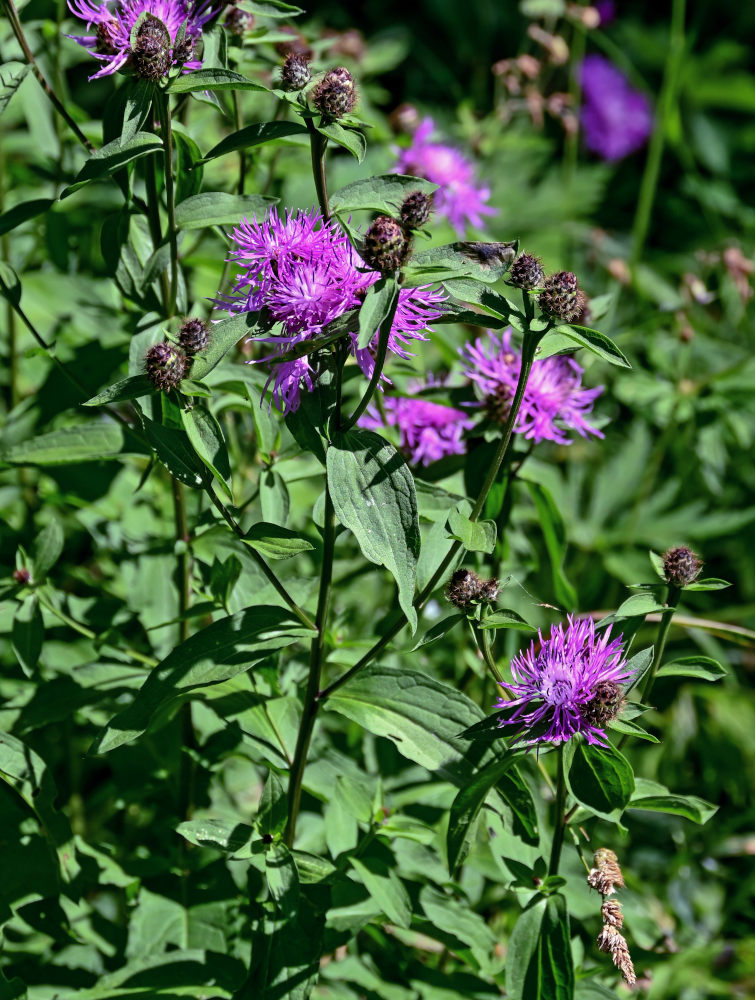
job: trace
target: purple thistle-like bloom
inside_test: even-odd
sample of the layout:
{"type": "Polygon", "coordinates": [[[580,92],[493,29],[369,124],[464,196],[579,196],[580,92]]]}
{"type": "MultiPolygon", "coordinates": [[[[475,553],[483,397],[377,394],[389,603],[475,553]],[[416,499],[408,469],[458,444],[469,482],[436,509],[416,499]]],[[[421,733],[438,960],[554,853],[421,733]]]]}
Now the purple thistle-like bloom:
{"type": "Polygon", "coordinates": [[[413,136],[412,143],[408,148],[400,151],[394,172],[423,177],[440,186],[433,196],[433,210],[446,217],[459,234],[463,234],[467,224],[481,228],[483,224],[482,216],[496,214],[496,210],[486,204],[491,189],[476,182],[474,165],[456,148],[429,140],[435,128],[432,118],[427,117],[420,124],[413,136]]]}
{"type": "Polygon", "coordinates": [[[196,4],[188,0],[115,0],[111,3],[92,0],[68,0],[68,6],[73,14],[87,23],[87,27],[96,26],[96,34],[91,36],[69,36],[90,51],[103,65],[90,79],[102,77],[127,67],[133,58],[130,35],[134,26],[143,13],[150,14],[164,25],[170,40],[170,49],[165,76],[172,66],[182,65],[186,71],[201,68],[201,60],[192,58],[194,47],[201,37],[203,26],[217,14],[217,5],[213,0],[201,0],[196,4]],[[185,24],[185,39],[176,46],[177,32],[185,24]]]}
{"type": "MultiPolygon", "coordinates": [[[[340,228],[332,221],[326,223],[318,212],[292,212],[281,218],[273,207],[261,221],[245,219],[230,235],[236,246],[230,256],[241,267],[231,292],[216,299],[216,304],[232,313],[263,310],[272,321],[283,327],[278,335],[257,339],[275,345],[274,353],[267,360],[276,360],[302,342],[317,337],[325,326],[344,313],[359,308],[368,288],[381,278],[377,272],[368,270],[340,228]]],[[[428,324],[440,316],[444,293],[427,288],[400,289],[398,305],[388,340],[388,350],[403,358],[409,357],[408,344],[415,340],[425,340],[428,324]]],[[[278,362],[272,373],[273,399],[286,412],[296,410],[300,403],[302,385],[311,392],[318,374],[306,358],[278,362]]],[[[349,332],[351,351],[366,377],[372,376],[378,330],[368,347],[358,348],[358,331],[349,332]]]]}
{"type": "Polygon", "coordinates": [[[623,698],[622,684],[632,676],[625,659],[621,636],[611,639],[611,627],[596,635],[594,620],[569,617],[567,625],[554,625],[547,640],[538,630],[539,642],[532,642],[528,650],[519,652],[511,661],[513,682],[502,682],[501,686],[515,695],[512,700],[502,698],[494,707],[508,710],[500,721],[501,728],[514,723],[529,743],[563,742],[580,732],[589,743],[606,746],[605,726],[616,714],[623,698]],[[533,735],[528,741],[526,731],[540,723],[548,726],[547,730],[533,735]],[[612,701],[609,712],[605,711],[606,701],[612,701]]]}
{"type": "MultiPolygon", "coordinates": [[[[385,423],[398,429],[401,449],[412,464],[428,465],[446,456],[464,454],[466,448],[463,438],[464,432],[475,425],[468,415],[457,409],[424,399],[412,397],[387,397],[383,402],[386,418],[385,423]]],[[[376,408],[372,407],[359,419],[359,426],[378,431],[383,430],[384,422],[376,408]]],[[[442,385],[430,376],[428,386],[442,385]]],[[[421,385],[409,386],[410,391],[420,391],[421,385]]]]}
{"type": "MultiPolygon", "coordinates": [[[[572,357],[559,355],[534,361],[514,428],[515,432],[536,443],[547,439],[563,445],[572,443],[563,428],[575,430],[582,437],[592,434],[602,439],[603,433],[589,424],[585,418],[592,410],[594,401],[603,391],[601,386],[591,389],[583,388],[581,380],[583,369],[572,357]]],[[[521,355],[511,347],[511,332],[510,327],[499,336],[489,330],[487,342],[481,338],[464,346],[461,351],[467,377],[475,383],[484,398],[479,404],[496,420],[504,422],[513,399],[521,367],[521,355]]]]}
{"type": "Polygon", "coordinates": [[[621,71],[601,55],[593,54],[584,59],[581,69],[581,82],[583,98],[581,113],[581,121],[586,147],[607,161],[619,160],[642,147],[651,135],[653,128],[653,116],[650,102],[644,94],[633,89],[621,71]]]}

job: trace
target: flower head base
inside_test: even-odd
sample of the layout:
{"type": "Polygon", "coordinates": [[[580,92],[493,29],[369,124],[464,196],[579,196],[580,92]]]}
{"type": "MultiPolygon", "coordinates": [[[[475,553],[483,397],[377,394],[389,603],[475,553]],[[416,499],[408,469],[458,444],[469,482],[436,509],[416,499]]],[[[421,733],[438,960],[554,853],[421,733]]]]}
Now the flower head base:
{"type": "Polygon", "coordinates": [[[196,4],[188,0],[101,0],[69,0],[69,9],[90,27],[95,26],[96,34],[89,36],[69,36],[88,49],[103,65],[90,79],[95,79],[126,69],[132,70],[141,77],[156,82],[165,77],[174,66],[190,70],[201,68],[201,61],[194,58],[194,50],[201,37],[203,26],[216,15],[218,3],[214,0],[200,0],[196,4]],[[132,49],[131,34],[136,26],[137,30],[132,49]]]}
{"type": "Polygon", "coordinates": [[[645,95],[633,89],[620,70],[601,55],[595,54],[586,57],[581,67],[581,82],[583,98],[581,121],[586,147],[605,160],[612,161],[620,159],[642,147],[650,136],[653,128],[653,118],[650,104],[645,95]]]}
{"type": "Polygon", "coordinates": [[[540,258],[523,252],[514,261],[509,272],[509,281],[515,287],[526,290],[530,290],[542,287],[544,280],[544,274],[540,258]]]}
{"type": "Polygon", "coordinates": [[[362,255],[366,264],[382,274],[393,273],[400,269],[406,258],[409,248],[409,242],[403,227],[397,221],[386,215],[380,215],[373,222],[368,229],[365,237],[364,248],[362,255]]]}
{"type": "Polygon", "coordinates": [[[169,392],[178,386],[187,373],[189,363],[183,351],[165,340],[150,347],[145,356],[145,368],[147,377],[158,391],[169,392]]]}
{"type": "Polygon", "coordinates": [[[481,603],[492,603],[497,599],[499,588],[499,582],[495,578],[484,580],[475,573],[465,569],[459,569],[453,573],[446,591],[446,597],[453,605],[463,611],[467,611],[481,603]]]}
{"type": "Polygon", "coordinates": [[[193,356],[206,348],[209,342],[209,329],[207,324],[202,320],[198,318],[192,318],[186,320],[182,325],[179,331],[178,340],[181,347],[189,357],[193,356]]]}
{"type": "Polygon", "coordinates": [[[682,588],[694,582],[702,569],[703,563],[697,554],[689,548],[682,546],[667,550],[663,558],[663,568],[666,581],[673,587],[682,588]]]}
{"type": "MultiPolygon", "coordinates": [[[[586,417],[591,413],[595,399],[602,393],[602,387],[588,389],[581,387],[582,368],[570,357],[554,356],[534,362],[513,431],[536,443],[546,440],[569,445],[570,439],[564,430],[572,429],[585,438],[589,433],[602,438],[602,433],[587,422],[586,417]]],[[[500,336],[490,332],[486,341],[481,338],[465,345],[461,352],[467,377],[475,384],[483,399],[480,405],[490,420],[503,424],[508,418],[521,367],[521,357],[511,346],[511,330],[506,330],[500,336]]]]}
{"type": "Polygon", "coordinates": [[[529,649],[516,655],[511,664],[513,682],[501,684],[515,695],[512,700],[501,699],[495,707],[513,709],[500,719],[500,726],[515,725],[529,743],[564,742],[579,733],[590,743],[606,746],[604,726],[595,722],[588,707],[594,700],[601,686],[607,683],[618,685],[630,679],[620,637],[611,640],[609,627],[602,635],[596,634],[593,619],[579,620],[570,616],[566,627],[561,624],[552,627],[547,639],[539,632],[539,649],[532,643],[529,649]],[[527,731],[536,726],[539,731],[528,737],[527,731]]]}
{"type": "Polygon", "coordinates": [[[433,202],[433,196],[418,190],[409,194],[401,205],[400,214],[402,225],[411,231],[422,228],[428,221],[431,213],[433,202]]]}
{"type": "Polygon", "coordinates": [[[291,51],[285,57],[281,70],[281,85],[283,90],[290,92],[302,90],[309,82],[311,75],[308,58],[299,52],[291,51]]]}
{"type": "Polygon", "coordinates": [[[474,165],[458,150],[447,145],[430,141],[435,128],[432,118],[425,118],[415,131],[411,146],[399,152],[395,172],[423,177],[439,185],[439,190],[434,193],[434,207],[438,214],[447,218],[451,225],[462,235],[468,224],[479,228],[483,226],[483,216],[496,214],[496,210],[486,204],[491,189],[476,182],[474,165]]]}
{"type": "Polygon", "coordinates": [[[538,300],[540,307],[545,313],[568,322],[574,322],[582,313],[586,304],[584,293],[579,290],[577,277],[572,272],[558,272],[545,279],[543,292],[539,295],[538,300]]]}
{"type": "Polygon", "coordinates": [[[338,119],[351,112],[355,109],[357,102],[357,96],[355,82],[351,73],[344,67],[338,67],[328,71],[320,82],[316,86],[312,95],[312,102],[315,108],[326,118],[338,119]]]}

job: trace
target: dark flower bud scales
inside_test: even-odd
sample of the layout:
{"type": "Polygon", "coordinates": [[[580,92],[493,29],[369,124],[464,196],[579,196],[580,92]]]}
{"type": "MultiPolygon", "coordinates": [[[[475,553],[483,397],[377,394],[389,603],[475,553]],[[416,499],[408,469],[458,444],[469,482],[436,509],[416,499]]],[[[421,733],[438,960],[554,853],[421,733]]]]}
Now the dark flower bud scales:
{"type": "Polygon", "coordinates": [[[409,242],[403,227],[395,220],[388,216],[382,215],[376,218],[367,230],[363,254],[363,258],[368,266],[382,273],[390,273],[399,270],[406,258],[409,246],[409,242]]]}
{"type": "Polygon", "coordinates": [[[669,549],[663,556],[663,568],[665,577],[668,583],[675,587],[682,588],[694,582],[701,570],[703,565],[702,561],[696,553],[687,547],[682,546],[669,549]]]}
{"type": "Polygon", "coordinates": [[[151,14],[147,13],[138,29],[132,48],[131,64],[135,74],[141,78],[156,82],[163,78],[168,72],[172,64],[171,45],[171,39],[166,25],[158,18],[151,14]]]}
{"type": "Polygon", "coordinates": [[[428,195],[420,191],[415,191],[408,195],[401,206],[400,213],[402,225],[411,230],[418,229],[427,224],[432,208],[432,195],[428,195]]]}
{"type": "Polygon", "coordinates": [[[251,30],[254,25],[254,15],[243,10],[235,6],[231,6],[228,10],[223,23],[229,32],[238,37],[243,36],[244,33],[251,30]]]}
{"type": "Polygon", "coordinates": [[[353,76],[344,66],[329,70],[315,88],[312,97],[313,106],[324,116],[330,118],[339,118],[353,111],[356,106],[357,98],[355,83],[353,76]]]}
{"type": "Polygon", "coordinates": [[[15,570],[12,575],[15,582],[24,585],[30,582],[31,576],[29,569],[25,567],[22,567],[15,570]]]}
{"type": "Polygon", "coordinates": [[[624,692],[620,685],[612,681],[601,681],[596,685],[592,699],[580,707],[580,713],[585,723],[603,730],[618,714],[624,704],[624,692]]]}
{"type": "Polygon", "coordinates": [[[207,324],[202,320],[198,318],[192,318],[186,320],[180,328],[178,336],[178,340],[181,347],[188,356],[192,356],[205,349],[209,342],[209,329],[207,324]]]}
{"type": "Polygon", "coordinates": [[[512,265],[509,274],[510,283],[515,287],[526,290],[530,290],[542,287],[544,283],[544,274],[540,258],[524,253],[518,256],[512,265]]]}
{"type": "Polygon", "coordinates": [[[497,579],[484,580],[474,572],[464,569],[458,569],[452,576],[449,582],[446,593],[447,599],[455,606],[461,610],[467,610],[480,603],[491,603],[497,598],[499,585],[497,579]]]}
{"type": "Polygon", "coordinates": [[[310,82],[311,74],[307,58],[300,53],[294,51],[287,53],[281,69],[281,87],[286,91],[297,91],[302,89],[310,82]]]}
{"type": "Polygon", "coordinates": [[[167,392],[178,386],[187,373],[188,361],[183,351],[179,348],[165,341],[153,345],[147,352],[145,358],[145,367],[147,376],[157,390],[167,392]]]}
{"type": "Polygon", "coordinates": [[[539,295],[538,300],[540,307],[545,313],[571,323],[579,317],[585,307],[585,298],[583,293],[579,290],[577,277],[572,272],[558,272],[545,279],[543,292],[539,295]]]}

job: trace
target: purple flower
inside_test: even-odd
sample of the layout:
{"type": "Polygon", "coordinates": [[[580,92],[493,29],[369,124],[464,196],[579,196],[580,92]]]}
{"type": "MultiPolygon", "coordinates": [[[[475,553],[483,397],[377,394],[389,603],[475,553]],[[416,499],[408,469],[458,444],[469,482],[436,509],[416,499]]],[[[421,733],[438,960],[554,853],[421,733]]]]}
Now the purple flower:
{"type": "Polygon", "coordinates": [[[494,707],[509,710],[500,720],[501,727],[514,724],[529,743],[563,742],[580,732],[589,743],[606,746],[605,727],[619,712],[625,695],[620,685],[632,676],[625,659],[621,636],[610,639],[611,628],[596,636],[593,619],[577,619],[569,615],[567,626],[560,624],[551,627],[550,637],[545,639],[539,630],[537,643],[533,641],[527,651],[520,651],[511,661],[513,681],[500,684],[515,696],[511,700],[503,698],[494,707]],[[539,731],[528,738],[526,730],[540,724],[539,731]]]}
{"type": "MultiPolygon", "coordinates": [[[[572,357],[553,356],[534,362],[513,431],[537,443],[546,439],[561,444],[572,443],[564,429],[572,429],[584,437],[590,434],[603,438],[602,432],[588,424],[584,417],[592,411],[594,401],[603,391],[602,387],[587,389],[582,387],[581,379],[583,370],[572,357]]],[[[478,388],[483,398],[479,404],[495,422],[505,423],[514,396],[521,365],[521,356],[511,347],[511,330],[507,329],[499,336],[489,330],[487,342],[481,338],[461,349],[466,375],[478,388]]]]}
{"type": "Polygon", "coordinates": [[[132,63],[134,53],[131,46],[131,31],[141,15],[146,13],[159,20],[166,30],[170,49],[163,65],[159,64],[159,76],[165,76],[172,66],[181,65],[187,70],[201,68],[201,60],[192,58],[196,44],[201,37],[203,27],[217,12],[212,0],[202,0],[195,4],[188,0],[115,0],[98,3],[93,0],[68,0],[69,8],[73,14],[87,23],[87,27],[96,26],[96,34],[89,36],[69,36],[87,49],[104,64],[90,79],[110,75],[132,63]],[[176,44],[177,32],[185,24],[185,36],[176,44]]]}
{"type": "Polygon", "coordinates": [[[480,228],[483,224],[482,216],[496,214],[496,210],[485,204],[490,195],[490,189],[476,182],[474,165],[458,150],[450,146],[429,141],[434,128],[434,121],[428,117],[423,120],[414,134],[411,146],[400,151],[394,172],[423,177],[440,186],[434,195],[433,208],[437,213],[446,217],[459,234],[463,234],[467,224],[480,228]]]}
{"type": "MultiPolygon", "coordinates": [[[[231,292],[215,300],[217,305],[233,313],[264,310],[272,321],[280,326],[280,334],[258,339],[276,346],[274,352],[267,360],[276,360],[302,342],[317,337],[325,326],[341,315],[360,306],[367,289],[380,278],[377,272],[368,270],[342,231],[331,221],[326,223],[318,212],[294,212],[282,217],[272,207],[262,221],[242,221],[230,235],[235,247],[230,256],[241,266],[231,292]]],[[[398,305],[388,340],[389,351],[405,359],[410,356],[407,346],[413,340],[424,340],[428,324],[439,317],[444,293],[427,288],[400,289],[398,305]]],[[[318,371],[305,357],[292,361],[280,361],[272,371],[273,399],[285,412],[296,410],[300,404],[302,384],[311,392],[316,383],[318,371]]],[[[358,331],[349,331],[350,350],[365,376],[372,377],[378,330],[368,346],[358,349],[358,331]]]]}
{"type": "Polygon", "coordinates": [[[613,21],[616,15],[615,3],[614,0],[600,0],[594,5],[598,13],[600,26],[604,27],[613,21]]]}
{"type": "Polygon", "coordinates": [[[584,59],[581,69],[581,82],[583,97],[581,121],[586,147],[604,159],[611,161],[620,159],[642,147],[652,133],[653,117],[650,102],[645,95],[633,89],[621,71],[603,56],[592,54],[584,59]]]}
{"type": "MultiPolygon", "coordinates": [[[[411,397],[389,397],[384,400],[385,423],[398,428],[401,449],[412,464],[428,465],[444,457],[464,453],[466,449],[463,439],[464,432],[474,427],[474,422],[460,410],[424,399],[411,397]]],[[[372,407],[359,420],[360,426],[379,431],[383,428],[384,422],[376,408],[372,407]]],[[[443,385],[431,377],[427,381],[428,386],[443,385]]],[[[421,385],[409,386],[415,392],[420,392],[421,385]]]]}

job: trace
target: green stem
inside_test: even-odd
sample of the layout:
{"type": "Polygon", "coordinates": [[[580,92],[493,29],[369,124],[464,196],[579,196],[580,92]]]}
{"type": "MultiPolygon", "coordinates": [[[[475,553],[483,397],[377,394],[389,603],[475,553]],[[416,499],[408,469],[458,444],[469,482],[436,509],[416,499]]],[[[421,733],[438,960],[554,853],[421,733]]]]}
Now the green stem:
{"type": "Polygon", "coordinates": [[[175,196],[173,172],[173,156],[172,123],[170,99],[164,92],[161,96],[161,129],[163,136],[164,162],[166,196],[168,220],[168,228],[167,232],[170,248],[170,278],[169,295],[166,304],[166,315],[171,318],[176,312],[176,305],[178,278],[178,257],[177,230],[175,218],[175,196]]]}
{"type": "MultiPolygon", "coordinates": [[[[41,590],[36,590],[40,604],[63,623],[88,639],[97,642],[99,638],[96,632],[74,619],[65,612],[55,606],[41,590]]],[[[151,668],[155,667],[159,661],[132,648],[119,646],[114,648],[135,660],[151,668]]],[[[103,644],[104,647],[110,644],[103,644]]]]}
{"type": "MultiPolygon", "coordinates": [[[[189,637],[189,621],[187,615],[191,600],[191,571],[188,545],[190,540],[186,510],[185,491],[180,482],[172,477],[171,481],[174,509],[177,567],[179,586],[178,613],[178,643],[184,642],[189,637]]],[[[192,707],[190,701],[181,706],[179,722],[180,726],[182,751],[179,776],[178,803],[179,816],[186,820],[190,819],[194,809],[194,790],[195,762],[190,752],[197,746],[193,722],[192,707]]]]}
{"type": "MultiPolygon", "coordinates": [[[[145,183],[146,193],[147,219],[154,250],[158,248],[162,242],[162,229],[160,217],[160,204],[157,186],[157,157],[148,157],[145,162],[145,183]]],[[[163,270],[160,276],[164,306],[167,310],[170,293],[169,279],[167,271],[163,270]]]]}
{"type": "Polygon", "coordinates": [[[566,824],[565,811],[566,791],[564,769],[564,743],[559,743],[557,750],[557,771],[555,809],[555,824],[548,871],[549,876],[557,875],[559,866],[566,824]]]}
{"type": "MultiPolygon", "coordinates": [[[[19,401],[18,374],[17,335],[16,316],[9,298],[5,300],[6,325],[8,332],[9,373],[9,387],[8,410],[12,410],[19,401]]],[[[4,151],[0,146],[0,214],[5,210],[5,198],[6,162],[4,151]]],[[[0,239],[0,245],[3,260],[10,261],[10,241],[7,233],[3,233],[0,239]]]]}
{"type": "MultiPolygon", "coordinates": [[[[263,573],[289,608],[304,625],[315,632],[318,627],[296,603],[268,565],[263,556],[250,546],[248,551],[255,560],[263,573]]],[[[245,539],[245,533],[229,511],[215,493],[211,485],[206,483],[205,489],[212,503],[223,517],[237,536],[241,539],[245,539]]]]}
{"type": "Polygon", "coordinates": [[[649,228],[660,172],[668,126],[673,115],[677,114],[678,93],[680,74],[685,47],[685,30],[686,0],[672,0],[670,36],[663,81],[659,101],[660,114],[657,118],[651,139],[641,185],[632,232],[631,264],[634,269],[641,259],[649,228]]]}
{"type": "Polygon", "coordinates": [[[667,609],[662,613],[653,660],[642,694],[642,702],[646,704],[652,690],[659,669],[661,664],[671,623],[682,593],[681,589],[669,584],[667,599],[667,609]]]}
{"type": "Polygon", "coordinates": [[[315,186],[320,209],[325,220],[329,220],[330,215],[324,159],[328,140],[317,131],[311,119],[307,118],[305,123],[310,135],[310,143],[312,167],[315,186]]]}
{"type": "Polygon", "coordinates": [[[317,634],[312,639],[308,680],[295,751],[289,776],[288,799],[288,817],[284,840],[289,847],[293,846],[300,805],[303,778],[312,734],[319,707],[319,689],[322,669],[325,628],[330,598],[335,542],[335,516],[330,492],[326,487],[325,500],[323,545],[323,565],[319,591],[316,619],[317,634]]]}
{"type": "MultiPolygon", "coordinates": [[[[485,502],[506,454],[532,366],[537,345],[545,331],[535,333],[527,330],[524,335],[521,367],[515,394],[501,439],[470,517],[475,522],[484,508],[485,502]]],[[[406,624],[406,614],[397,610],[392,624],[380,638],[355,665],[334,681],[320,693],[320,700],[325,700],[375,658],[393,639],[406,624]]],[[[461,547],[461,542],[455,541],[426,585],[413,602],[415,608],[420,609],[431,595],[453,561],[461,547]]]]}
{"type": "MultiPolygon", "coordinates": [[[[479,623],[470,619],[469,622],[477,647],[490,673],[498,684],[503,683],[503,677],[496,663],[491,651],[486,631],[480,627],[479,623]]],[[[507,696],[506,689],[502,689],[504,696],[507,696]]]]}
{"type": "Polygon", "coordinates": [[[77,139],[87,150],[90,154],[95,152],[95,147],[85,136],[57,96],[41,72],[34,56],[30,49],[22,28],[13,0],[3,0],[13,33],[34,75],[53,106],[69,127],[77,139]]]}
{"type": "MultiPolygon", "coordinates": [[[[246,167],[246,153],[243,147],[239,152],[239,175],[237,185],[237,192],[240,196],[244,194],[246,167]]],[[[234,119],[234,128],[239,132],[242,127],[242,121],[241,117],[239,96],[237,91],[232,91],[232,99],[234,119]]]]}

